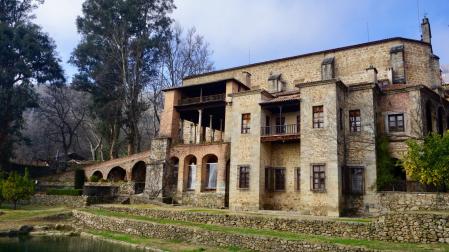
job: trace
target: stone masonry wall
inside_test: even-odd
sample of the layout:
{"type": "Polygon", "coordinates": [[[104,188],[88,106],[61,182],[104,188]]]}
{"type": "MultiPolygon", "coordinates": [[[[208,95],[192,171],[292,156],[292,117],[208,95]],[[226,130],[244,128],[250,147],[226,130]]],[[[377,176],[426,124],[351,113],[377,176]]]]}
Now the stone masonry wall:
{"type": "Polygon", "coordinates": [[[389,71],[391,67],[390,60],[390,49],[395,46],[404,45],[405,70],[407,84],[422,84],[430,86],[434,79],[434,74],[422,74],[429,69],[431,55],[430,46],[417,42],[404,41],[399,39],[392,41],[336,51],[331,51],[299,57],[294,57],[289,59],[270,62],[263,64],[257,64],[187,79],[183,81],[183,85],[193,85],[228,78],[235,78],[245,83],[245,71],[251,73],[251,81],[253,88],[259,87],[270,90],[271,88],[268,78],[271,73],[277,74],[281,73],[283,79],[287,84],[287,89],[294,90],[294,82],[308,82],[321,80],[321,63],[326,58],[335,57],[335,77],[341,79],[345,84],[350,85],[354,83],[366,82],[370,79],[365,70],[372,65],[378,70],[378,79],[388,79],[389,71]]]}
{"type": "Polygon", "coordinates": [[[421,193],[399,192],[380,192],[376,194],[377,198],[376,206],[379,213],[383,213],[395,211],[399,212],[406,211],[419,211],[424,210],[441,211],[445,211],[449,210],[449,193],[421,193]]]}
{"type": "Polygon", "coordinates": [[[57,195],[50,195],[40,194],[36,194],[32,196],[28,202],[23,202],[33,205],[55,206],[64,206],[77,208],[80,207],[87,205],[88,199],[88,197],[84,196],[79,196],[57,195]]]}
{"type": "Polygon", "coordinates": [[[281,217],[216,213],[196,212],[163,209],[149,208],[146,209],[138,208],[104,207],[104,209],[126,212],[135,215],[158,218],[226,226],[285,231],[297,233],[364,239],[400,242],[427,243],[449,243],[449,214],[409,212],[398,212],[386,214],[373,219],[371,222],[353,222],[336,219],[301,219],[281,217]]]}
{"type": "Polygon", "coordinates": [[[234,233],[230,233],[210,231],[191,227],[145,222],[136,221],[127,219],[101,216],[97,216],[92,214],[80,211],[74,211],[74,216],[78,224],[90,228],[110,231],[155,238],[173,240],[186,240],[186,238],[191,242],[197,244],[215,247],[222,247],[237,246],[243,248],[259,251],[371,251],[360,248],[352,248],[340,245],[326,244],[316,244],[305,241],[287,240],[271,237],[262,237],[250,235],[245,235],[234,233]]]}

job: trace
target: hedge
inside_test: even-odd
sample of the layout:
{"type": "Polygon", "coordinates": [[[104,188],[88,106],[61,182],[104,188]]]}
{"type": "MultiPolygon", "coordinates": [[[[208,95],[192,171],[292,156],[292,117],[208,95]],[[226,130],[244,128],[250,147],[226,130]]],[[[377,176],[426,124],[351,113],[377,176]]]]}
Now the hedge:
{"type": "Polygon", "coordinates": [[[81,189],[50,189],[47,191],[47,195],[65,195],[78,196],[82,195],[83,190],[81,189]]]}

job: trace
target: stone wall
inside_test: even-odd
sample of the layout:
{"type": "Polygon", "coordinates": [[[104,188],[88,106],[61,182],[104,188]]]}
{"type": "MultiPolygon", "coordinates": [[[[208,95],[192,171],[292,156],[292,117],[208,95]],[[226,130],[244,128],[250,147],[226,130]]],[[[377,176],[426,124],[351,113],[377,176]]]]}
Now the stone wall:
{"type": "Polygon", "coordinates": [[[399,192],[380,192],[376,194],[377,200],[375,207],[378,208],[371,211],[378,211],[379,213],[396,212],[411,211],[424,210],[441,211],[445,211],[449,210],[449,193],[421,193],[399,192]]]}
{"type": "Polygon", "coordinates": [[[88,197],[86,196],[80,196],[58,195],[50,195],[40,194],[36,194],[31,197],[29,201],[23,203],[28,204],[34,205],[55,206],[64,206],[71,207],[75,208],[82,207],[88,204],[88,197]]]}
{"type": "Polygon", "coordinates": [[[449,214],[437,213],[401,212],[387,214],[374,218],[368,222],[351,222],[351,220],[306,218],[302,219],[292,218],[255,215],[230,214],[218,213],[196,212],[151,208],[144,209],[140,208],[104,207],[104,209],[125,212],[135,215],[158,218],[226,226],[283,231],[315,235],[333,236],[360,239],[381,240],[399,242],[428,243],[438,242],[441,243],[449,243],[449,214]]]}
{"type": "Polygon", "coordinates": [[[225,207],[225,195],[223,191],[223,193],[219,193],[214,191],[208,192],[204,192],[196,193],[192,191],[188,191],[190,192],[184,192],[182,195],[182,204],[185,205],[193,206],[197,207],[216,208],[220,209],[225,207]]]}
{"type": "Polygon", "coordinates": [[[340,245],[328,244],[317,244],[305,241],[290,240],[286,240],[273,237],[264,237],[234,233],[210,231],[191,227],[137,221],[121,218],[98,216],[88,213],[80,211],[73,211],[77,224],[90,228],[118,232],[147,237],[171,240],[187,240],[196,244],[205,245],[215,247],[222,247],[237,246],[243,248],[259,251],[370,251],[360,248],[352,248],[340,245]]]}
{"type": "Polygon", "coordinates": [[[345,84],[349,85],[368,81],[370,77],[366,73],[365,69],[372,66],[378,69],[378,79],[389,79],[390,69],[392,66],[390,62],[390,48],[400,45],[404,45],[404,51],[405,76],[407,84],[424,84],[430,87],[439,71],[435,68],[434,73],[422,74],[430,71],[430,65],[432,54],[430,46],[427,44],[396,39],[382,43],[377,43],[356,47],[352,47],[342,50],[335,50],[295,57],[258,64],[249,65],[203,75],[193,78],[188,78],[183,81],[184,86],[204,83],[229,78],[235,78],[245,83],[245,72],[251,73],[251,77],[252,89],[257,87],[272,90],[268,77],[271,73],[280,74],[287,85],[287,89],[293,90],[295,81],[303,82],[316,81],[321,80],[321,64],[325,58],[335,57],[335,78],[341,79],[345,84]]]}

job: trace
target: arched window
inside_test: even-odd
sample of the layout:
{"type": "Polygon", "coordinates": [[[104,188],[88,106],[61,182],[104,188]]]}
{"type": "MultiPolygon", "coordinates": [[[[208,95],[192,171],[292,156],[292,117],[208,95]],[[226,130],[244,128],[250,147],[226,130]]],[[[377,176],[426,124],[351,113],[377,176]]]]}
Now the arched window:
{"type": "Polygon", "coordinates": [[[203,171],[204,176],[203,177],[203,188],[206,190],[216,190],[217,184],[217,178],[218,160],[217,156],[213,155],[206,155],[203,159],[203,164],[205,164],[203,171]]]}
{"type": "Polygon", "coordinates": [[[92,176],[94,176],[100,180],[101,179],[103,179],[103,173],[102,175],[101,171],[98,171],[98,170],[94,172],[92,176]]]}
{"type": "Polygon", "coordinates": [[[192,156],[188,156],[186,159],[187,171],[187,180],[186,189],[189,190],[194,190],[196,185],[196,177],[197,161],[196,157],[192,156]]]}

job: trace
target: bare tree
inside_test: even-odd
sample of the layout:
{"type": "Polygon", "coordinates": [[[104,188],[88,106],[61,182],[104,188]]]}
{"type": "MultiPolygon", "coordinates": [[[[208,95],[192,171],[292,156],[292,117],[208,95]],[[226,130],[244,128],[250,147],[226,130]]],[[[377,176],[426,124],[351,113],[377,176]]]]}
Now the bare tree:
{"type": "Polygon", "coordinates": [[[49,86],[40,101],[40,117],[47,122],[49,127],[49,139],[60,146],[63,150],[64,156],[66,159],[74,143],[81,127],[87,114],[87,108],[85,100],[85,96],[81,93],[65,86],[49,86]]]}
{"type": "Polygon", "coordinates": [[[176,87],[181,85],[184,77],[214,70],[213,62],[211,60],[211,56],[213,52],[210,48],[204,37],[198,34],[195,27],[190,28],[186,33],[179,24],[172,25],[172,33],[170,37],[163,46],[162,53],[162,60],[158,68],[159,70],[158,76],[151,81],[148,90],[148,98],[153,118],[150,122],[154,124],[150,127],[154,130],[153,135],[158,135],[160,119],[159,115],[162,109],[163,99],[162,90],[165,88],[176,87]]]}

